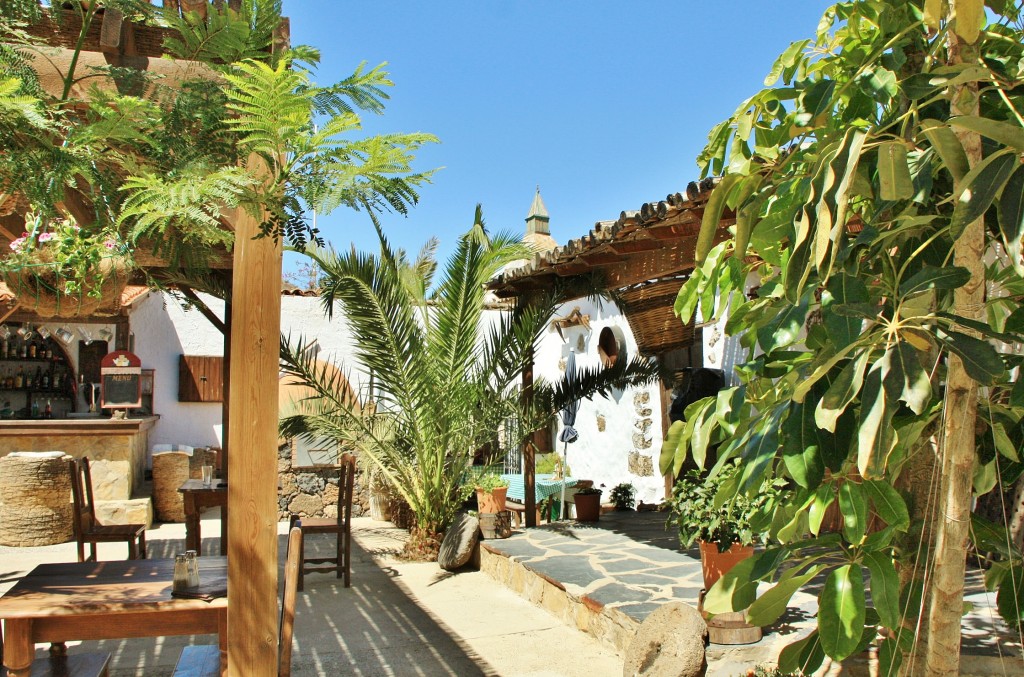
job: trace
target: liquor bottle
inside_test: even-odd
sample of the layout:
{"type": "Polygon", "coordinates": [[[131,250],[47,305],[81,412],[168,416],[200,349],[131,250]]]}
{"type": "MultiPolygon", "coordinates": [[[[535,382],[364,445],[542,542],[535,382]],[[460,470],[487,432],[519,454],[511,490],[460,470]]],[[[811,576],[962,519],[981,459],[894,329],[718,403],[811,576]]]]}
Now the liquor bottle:
{"type": "Polygon", "coordinates": [[[27,358],[28,352],[26,343],[23,338],[20,342],[20,358],[27,358]]]}
{"type": "Polygon", "coordinates": [[[22,367],[19,367],[18,373],[16,375],[14,379],[14,386],[16,389],[20,389],[24,387],[24,373],[22,367]]]}
{"type": "Polygon", "coordinates": [[[39,418],[39,405],[37,401],[33,401],[31,409],[31,415],[33,419],[39,418]]]}
{"type": "Polygon", "coordinates": [[[35,341],[30,341],[28,348],[28,357],[31,359],[35,359],[37,356],[37,346],[35,341]]]}
{"type": "Polygon", "coordinates": [[[43,417],[47,419],[52,418],[52,410],[51,401],[48,399],[45,407],[43,417]]]}
{"type": "Polygon", "coordinates": [[[45,371],[47,372],[43,372],[40,384],[41,389],[46,390],[50,389],[51,380],[49,371],[45,371]]]}
{"type": "Polygon", "coordinates": [[[0,347],[0,355],[2,355],[2,358],[7,359],[9,356],[9,341],[7,337],[2,340],[2,347],[0,347]]]}
{"type": "Polygon", "coordinates": [[[37,368],[33,382],[34,386],[37,388],[43,387],[42,384],[42,372],[41,368],[37,366],[37,368]]]}

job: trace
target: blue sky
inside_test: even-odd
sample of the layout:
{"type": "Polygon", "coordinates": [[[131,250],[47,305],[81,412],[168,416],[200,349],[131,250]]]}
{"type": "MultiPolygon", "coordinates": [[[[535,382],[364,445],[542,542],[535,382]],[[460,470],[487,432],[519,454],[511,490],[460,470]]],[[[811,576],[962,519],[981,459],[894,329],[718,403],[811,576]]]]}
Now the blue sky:
{"type": "MultiPolygon", "coordinates": [[[[537,184],[550,214],[552,236],[561,244],[586,234],[595,223],[682,189],[700,173],[695,162],[711,127],[729,115],[742,100],[759,89],[775,57],[793,41],[811,36],[827,3],[820,0],[703,2],[623,0],[465,0],[432,2],[284,0],[284,13],[291,18],[292,43],[316,45],[323,55],[316,79],[323,84],[343,79],[363,60],[372,66],[386,61],[394,84],[386,114],[364,120],[367,133],[426,131],[439,136],[441,143],[419,152],[417,169],[442,168],[408,217],[385,216],[385,231],[394,244],[415,253],[430,235],[441,239],[441,259],[451,251],[457,237],[470,226],[475,204],[482,203],[488,229],[521,231],[537,184]]],[[[377,249],[373,228],[365,215],[341,209],[318,220],[322,233],[337,248],[377,249]]],[[[294,269],[295,259],[289,255],[285,269],[294,269]]]]}

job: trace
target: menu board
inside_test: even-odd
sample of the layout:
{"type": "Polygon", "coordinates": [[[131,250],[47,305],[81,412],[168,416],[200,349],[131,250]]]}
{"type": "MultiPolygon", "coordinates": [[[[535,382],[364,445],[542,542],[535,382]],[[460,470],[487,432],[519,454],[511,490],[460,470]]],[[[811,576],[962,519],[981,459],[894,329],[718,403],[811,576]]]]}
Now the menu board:
{"type": "Polygon", "coordinates": [[[142,372],[140,359],[127,351],[115,351],[106,355],[101,362],[101,396],[100,407],[117,409],[134,408],[141,407],[141,380],[142,372]]]}

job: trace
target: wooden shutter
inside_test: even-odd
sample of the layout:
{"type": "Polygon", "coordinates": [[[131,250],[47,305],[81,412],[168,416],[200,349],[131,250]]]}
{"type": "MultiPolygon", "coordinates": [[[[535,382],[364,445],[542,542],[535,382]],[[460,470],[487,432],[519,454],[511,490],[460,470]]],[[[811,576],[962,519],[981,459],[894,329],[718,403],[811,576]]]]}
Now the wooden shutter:
{"type": "Polygon", "coordinates": [[[224,365],[222,356],[201,356],[181,355],[179,361],[179,385],[178,402],[223,402],[223,375],[224,365]]]}

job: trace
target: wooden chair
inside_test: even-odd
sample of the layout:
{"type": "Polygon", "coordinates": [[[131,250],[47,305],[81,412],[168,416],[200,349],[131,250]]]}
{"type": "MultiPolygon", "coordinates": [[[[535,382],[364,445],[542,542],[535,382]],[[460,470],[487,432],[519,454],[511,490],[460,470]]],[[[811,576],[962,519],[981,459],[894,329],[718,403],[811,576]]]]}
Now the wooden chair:
{"type": "MultiPolygon", "coordinates": [[[[304,575],[308,573],[336,571],[338,579],[344,577],[344,587],[350,587],[351,517],[351,511],[356,461],[354,454],[346,453],[341,456],[338,496],[337,518],[301,518],[301,528],[303,537],[307,534],[337,534],[336,551],[335,557],[304,558],[304,538],[300,553],[301,566],[298,589],[304,590],[304,575]],[[308,564],[319,566],[306,566],[308,564]]],[[[290,524],[294,526],[300,523],[300,517],[292,514],[290,524]]]]}
{"type": "Polygon", "coordinates": [[[77,542],[78,562],[85,562],[85,544],[89,542],[91,554],[88,561],[97,561],[97,542],[126,542],[128,546],[128,559],[144,559],[146,555],[145,524],[111,525],[103,525],[96,523],[91,475],[88,457],[78,461],[72,460],[70,464],[71,481],[74,507],[74,531],[77,542]]]}
{"type": "MultiPolygon", "coordinates": [[[[36,659],[31,666],[30,677],[108,677],[109,664],[111,653],[85,653],[67,654],[62,643],[51,648],[49,657],[36,659]]],[[[0,634],[0,664],[3,659],[3,640],[0,634]]],[[[8,672],[6,668],[0,667],[0,677],[8,677],[8,672]]]]}
{"type": "MultiPolygon", "coordinates": [[[[284,586],[279,629],[279,660],[278,673],[279,677],[290,677],[292,646],[297,590],[300,576],[302,533],[300,526],[293,526],[289,533],[286,562],[284,574],[284,586]]],[[[220,675],[220,654],[219,645],[197,645],[185,647],[175,668],[174,677],[215,677],[220,675]]]]}

